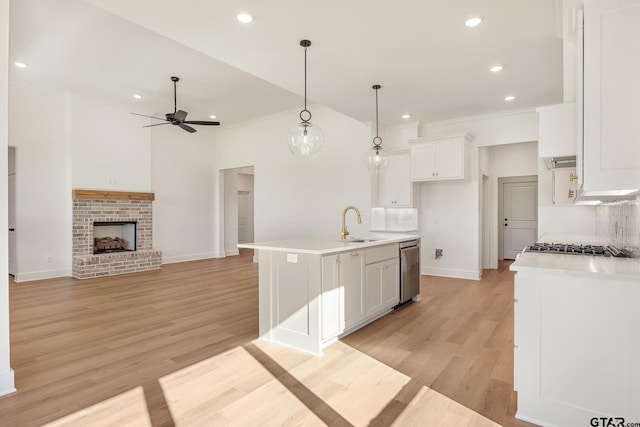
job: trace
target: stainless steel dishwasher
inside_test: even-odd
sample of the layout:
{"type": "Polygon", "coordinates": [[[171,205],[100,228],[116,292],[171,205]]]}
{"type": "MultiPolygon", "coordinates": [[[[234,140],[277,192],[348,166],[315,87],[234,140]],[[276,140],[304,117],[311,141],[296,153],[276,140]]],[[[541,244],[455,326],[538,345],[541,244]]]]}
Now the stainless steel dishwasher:
{"type": "Polygon", "coordinates": [[[400,243],[400,302],[401,304],[420,294],[420,244],[419,240],[413,240],[400,243]]]}

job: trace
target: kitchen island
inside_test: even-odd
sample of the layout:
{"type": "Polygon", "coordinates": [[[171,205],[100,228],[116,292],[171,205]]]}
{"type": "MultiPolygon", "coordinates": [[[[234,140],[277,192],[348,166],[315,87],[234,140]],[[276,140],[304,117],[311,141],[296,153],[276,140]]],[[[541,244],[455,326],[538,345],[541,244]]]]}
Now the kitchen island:
{"type": "Polygon", "coordinates": [[[340,338],[392,311],[399,301],[399,243],[421,238],[417,235],[380,233],[342,240],[338,238],[314,238],[239,244],[238,247],[257,250],[259,265],[259,335],[261,339],[278,343],[317,355],[322,355],[323,348],[340,338]]]}
{"type": "MultiPolygon", "coordinates": [[[[640,421],[640,326],[640,259],[568,254],[534,253],[521,253],[510,268],[515,271],[514,308],[514,387],[518,394],[516,418],[542,425],[591,425],[591,418],[624,418],[628,421],[640,421]]],[[[551,234],[540,239],[545,243],[557,242],[581,244],[607,244],[594,236],[574,236],[551,234]]]]}

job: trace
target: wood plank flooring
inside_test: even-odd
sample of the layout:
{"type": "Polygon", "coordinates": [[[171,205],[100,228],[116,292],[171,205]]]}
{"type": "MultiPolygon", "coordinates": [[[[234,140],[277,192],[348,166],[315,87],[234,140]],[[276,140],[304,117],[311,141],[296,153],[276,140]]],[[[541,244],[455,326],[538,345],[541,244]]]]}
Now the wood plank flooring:
{"type": "Polygon", "coordinates": [[[422,276],[422,301],[407,305],[329,347],[321,359],[257,340],[257,264],[252,263],[252,251],[242,250],[240,256],[165,265],[158,271],[80,281],[68,278],[10,284],[11,344],[12,367],[15,371],[17,392],[0,398],[0,426],[137,425],[168,426],[269,425],[307,425],[358,426],[363,425],[522,426],[530,425],[514,419],[515,403],[513,388],[513,276],[506,263],[486,273],[480,282],[422,276]]]}

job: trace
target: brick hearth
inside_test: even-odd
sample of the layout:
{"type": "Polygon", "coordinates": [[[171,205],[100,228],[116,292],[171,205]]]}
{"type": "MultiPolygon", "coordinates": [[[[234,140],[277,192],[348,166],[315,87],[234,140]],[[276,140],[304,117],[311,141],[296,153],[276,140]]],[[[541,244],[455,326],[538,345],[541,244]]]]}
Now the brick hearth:
{"type": "Polygon", "coordinates": [[[152,202],[154,198],[153,193],[112,192],[85,190],[73,190],[73,252],[72,273],[73,277],[81,279],[160,269],[162,252],[153,250],[152,233],[152,202]],[[93,254],[93,222],[118,222],[121,221],[137,221],[136,235],[137,251],[93,254]]]}

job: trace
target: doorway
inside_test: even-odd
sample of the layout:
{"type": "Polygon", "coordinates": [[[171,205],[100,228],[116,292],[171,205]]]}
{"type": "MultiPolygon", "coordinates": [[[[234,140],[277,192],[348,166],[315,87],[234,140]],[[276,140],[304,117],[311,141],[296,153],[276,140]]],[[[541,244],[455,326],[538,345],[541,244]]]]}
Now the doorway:
{"type": "Polygon", "coordinates": [[[499,223],[498,227],[499,233],[499,247],[500,259],[513,260],[527,246],[537,240],[537,183],[537,176],[498,178],[499,196],[499,223]]]}
{"type": "Polygon", "coordinates": [[[239,251],[237,247],[238,243],[254,242],[254,167],[238,168],[223,170],[224,192],[224,250],[225,256],[239,255],[239,251]]]}
{"type": "Polygon", "coordinates": [[[15,147],[10,146],[8,149],[8,211],[8,270],[9,274],[15,278],[17,271],[16,237],[16,186],[15,147]]]}

